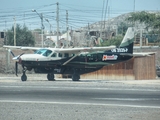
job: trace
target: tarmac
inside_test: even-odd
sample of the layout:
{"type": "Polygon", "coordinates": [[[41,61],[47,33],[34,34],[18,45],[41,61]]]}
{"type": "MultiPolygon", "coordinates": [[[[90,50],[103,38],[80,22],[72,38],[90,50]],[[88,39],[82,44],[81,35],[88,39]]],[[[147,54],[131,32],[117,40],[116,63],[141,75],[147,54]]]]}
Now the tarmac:
{"type": "MultiPolygon", "coordinates": [[[[156,77],[158,78],[147,80],[101,80],[85,79],[80,79],[81,82],[96,82],[107,83],[105,82],[110,83],[121,83],[128,84],[143,85],[159,85],[160,87],[160,78],[156,77]]],[[[14,74],[0,74],[0,82],[21,82],[21,75],[18,76],[18,77],[14,74]]],[[[27,81],[48,81],[46,75],[47,74],[27,74],[27,81]]],[[[72,81],[71,78],[59,78],[58,75],[55,79],[57,80],[55,81],[72,81]]]]}

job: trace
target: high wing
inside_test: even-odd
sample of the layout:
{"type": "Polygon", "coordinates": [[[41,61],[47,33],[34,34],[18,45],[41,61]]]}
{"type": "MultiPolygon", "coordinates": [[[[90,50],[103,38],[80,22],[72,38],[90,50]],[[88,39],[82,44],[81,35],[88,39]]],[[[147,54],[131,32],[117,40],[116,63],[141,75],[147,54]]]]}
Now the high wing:
{"type": "Polygon", "coordinates": [[[39,47],[32,47],[20,46],[10,46],[4,45],[3,48],[15,49],[28,50],[37,50],[42,48],[39,47]]]}
{"type": "MultiPolygon", "coordinates": [[[[100,50],[110,50],[114,48],[116,48],[116,46],[109,46],[107,47],[91,47],[77,48],[44,48],[46,49],[50,49],[56,51],[54,52],[63,53],[75,53],[84,52],[88,52],[100,50]]],[[[37,47],[32,47],[18,46],[8,46],[4,45],[3,47],[5,48],[14,49],[29,50],[38,50],[43,48],[37,47]]]]}
{"type": "Polygon", "coordinates": [[[67,53],[65,52],[70,53],[75,53],[84,52],[88,52],[102,50],[110,50],[114,48],[116,48],[116,46],[110,46],[106,47],[91,47],[77,48],[68,48],[56,49],[53,51],[60,53],[67,53]]]}

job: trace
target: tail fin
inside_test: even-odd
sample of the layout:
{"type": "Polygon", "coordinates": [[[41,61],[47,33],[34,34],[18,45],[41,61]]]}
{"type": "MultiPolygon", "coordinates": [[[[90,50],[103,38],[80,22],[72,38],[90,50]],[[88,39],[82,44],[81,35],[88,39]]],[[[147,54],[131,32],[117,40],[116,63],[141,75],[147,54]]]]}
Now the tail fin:
{"type": "Polygon", "coordinates": [[[129,27],[119,47],[119,48],[123,48],[127,49],[127,53],[133,53],[133,47],[134,39],[135,29],[133,27],[129,27]]]}

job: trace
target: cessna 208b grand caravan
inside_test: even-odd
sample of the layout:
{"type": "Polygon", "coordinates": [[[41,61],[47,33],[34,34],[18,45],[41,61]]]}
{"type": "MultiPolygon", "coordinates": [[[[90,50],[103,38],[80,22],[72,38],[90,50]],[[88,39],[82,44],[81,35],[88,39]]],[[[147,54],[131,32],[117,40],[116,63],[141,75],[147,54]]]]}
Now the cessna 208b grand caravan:
{"type": "Polygon", "coordinates": [[[134,32],[134,28],[128,28],[128,29],[119,47],[117,49],[115,46],[101,47],[95,47],[75,48],[40,48],[42,49],[31,47],[10,46],[3,46],[3,47],[12,49],[17,48],[24,50],[29,49],[37,49],[37,51],[33,54],[22,54],[18,56],[13,58],[16,62],[16,76],[17,74],[17,64],[21,64],[23,71],[21,78],[22,82],[27,80],[26,71],[30,71],[30,70],[34,69],[35,73],[46,73],[47,75],[47,79],[51,81],[52,80],[54,80],[54,74],[70,74],[72,75],[72,79],[73,81],[77,81],[80,79],[80,75],[86,73],[92,72],[102,68],[104,66],[108,65],[113,64],[131,59],[133,55],[133,50],[134,32]]]}

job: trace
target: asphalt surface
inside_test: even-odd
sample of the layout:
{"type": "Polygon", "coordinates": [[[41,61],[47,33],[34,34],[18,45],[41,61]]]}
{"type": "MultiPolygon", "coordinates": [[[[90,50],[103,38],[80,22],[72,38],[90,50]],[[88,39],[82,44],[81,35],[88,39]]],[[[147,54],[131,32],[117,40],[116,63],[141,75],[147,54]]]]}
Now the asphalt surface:
{"type": "Polygon", "coordinates": [[[44,75],[34,75],[28,76],[28,81],[24,82],[20,81],[19,77],[15,77],[11,75],[7,76],[2,76],[1,74],[0,81],[0,120],[126,120],[130,119],[135,120],[160,120],[160,79],[154,80],[133,81],[129,80],[122,81],[96,80],[81,80],[78,82],[74,82],[69,79],[58,79],[55,81],[47,81],[44,75]]]}

